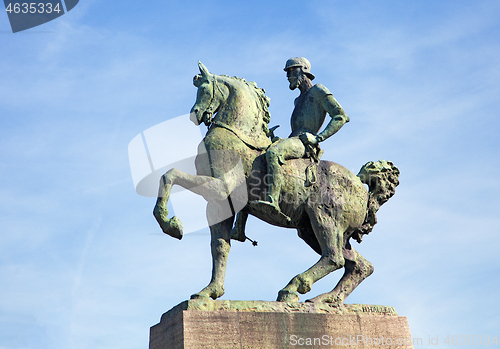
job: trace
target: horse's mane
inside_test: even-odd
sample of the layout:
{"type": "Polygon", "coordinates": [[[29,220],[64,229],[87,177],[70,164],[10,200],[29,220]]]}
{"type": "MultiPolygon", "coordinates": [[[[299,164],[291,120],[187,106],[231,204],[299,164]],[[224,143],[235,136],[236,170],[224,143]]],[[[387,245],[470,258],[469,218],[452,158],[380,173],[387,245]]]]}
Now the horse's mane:
{"type": "Polygon", "coordinates": [[[264,89],[257,86],[256,82],[251,81],[247,81],[243,78],[241,78],[234,76],[233,77],[226,75],[217,75],[218,77],[222,77],[228,79],[232,79],[244,84],[248,86],[252,90],[256,93],[257,97],[259,98],[260,104],[259,106],[263,113],[263,120],[267,125],[270,121],[271,116],[268,108],[270,105],[270,99],[265,93],[264,89]]]}
{"type": "MultiPolygon", "coordinates": [[[[246,81],[245,79],[234,76],[233,77],[226,75],[213,75],[217,78],[221,78],[224,80],[233,80],[237,82],[247,86],[251,91],[254,91],[259,101],[257,105],[262,112],[262,119],[264,122],[262,125],[263,131],[265,135],[269,135],[268,125],[270,121],[271,117],[268,107],[270,106],[270,98],[265,94],[265,90],[257,86],[256,82],[250,81],[246,81]]],[[[202,78],[202,74],[197,74],[193,79],[193,84],[198,87],[202,78]]]]}

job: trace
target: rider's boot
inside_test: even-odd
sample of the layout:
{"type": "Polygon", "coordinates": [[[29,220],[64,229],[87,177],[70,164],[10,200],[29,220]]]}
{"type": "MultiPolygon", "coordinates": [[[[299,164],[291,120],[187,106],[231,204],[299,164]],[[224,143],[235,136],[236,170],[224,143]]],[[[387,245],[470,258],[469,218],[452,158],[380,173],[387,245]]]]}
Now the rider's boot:
{"type": "Polygon", "coordinates": [[[244,212],[241,211],[237,213],[235,222],[233,227],[231,231],[231,239],[233,239],[241,242],[245,242],[247,238],[245,232],[245,227],[248,216],[248,214],[244,212]]]}
{"type": "Polygon", "coordinates": [[[268,176],[271,180],[269,182],[268,193],[267,197],[265,201],[258,200],[251,203],[254,206],[259,206],[269,214],[287,222],[290,222],[290,218],[281,211],[279,204],[279,200],[283,178],[282,174],[281,167],[278,161],[268,161],[268,176]]]}
{"type": "Polygon", "coordinates": [[[281,210],[279,204],[279,198],[281,189],[282,181],[281,173],[279,174],[276,173],[278,171],[273,171],[274,173],[270,173],[271,181],[269,184],[268,193],[266,200],[276,211],[281,212],[281,210]]]}

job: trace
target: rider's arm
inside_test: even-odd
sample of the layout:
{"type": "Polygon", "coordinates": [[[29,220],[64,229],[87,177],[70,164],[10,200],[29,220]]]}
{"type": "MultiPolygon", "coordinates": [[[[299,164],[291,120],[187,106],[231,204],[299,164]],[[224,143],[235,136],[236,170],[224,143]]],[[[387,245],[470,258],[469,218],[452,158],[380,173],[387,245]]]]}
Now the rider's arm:
{"type": "Polygon", "coordinates": [[[321,105],[325,110],[332,118],[329,123],[323,131],[317,135],[317,141],[321,142],[334,134],[346,123],[350,121],[349,117],[348,117],[343,109],[340,105],[331,94],[329,94],[324,96],[321,100],[321,105]]]}

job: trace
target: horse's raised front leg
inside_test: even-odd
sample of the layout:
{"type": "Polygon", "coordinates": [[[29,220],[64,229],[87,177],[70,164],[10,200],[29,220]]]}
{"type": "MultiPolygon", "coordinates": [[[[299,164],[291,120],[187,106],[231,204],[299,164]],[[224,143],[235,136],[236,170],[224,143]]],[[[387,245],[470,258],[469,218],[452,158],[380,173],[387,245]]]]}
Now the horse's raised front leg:
{"type": "Polygon", "coordinates": [[[374,269],[372,264],[351,247],[350,249],[352,252],[350,257],[345,256],[346,263],[345,264],[345,273],[334,289],[328,293],[322,294],[306,302],[322,302],[339,304],[343,304],[344,301],[361,282],[373,273],[374,269]]]}
{"type": "Polygon", "coordinates": [[[319,209],[308,212],[312,228],[316,236],[321,249],[321,256],[318,262],[306,271],[296,276],[290,281],[286,287],[279,291],[277,301],[288,302],[298,302],[300,296],[296,293],[304,294],[310,291],[313,283],[319,280],[330,273],[344,266],[345,261],[342,253],[343,237],[344,229],[338,226],[330,214],[319,209]]]}
{"type": "Polygon", "coordinates": [[[169,235],[178,239],[182,239],[183,233],[183,229],[182,222],[176,217],[169,219],[168,216],[168,210],[167,205],[170,194],[172,188],[173,182],[170,178],[175,174],[174,171],[170,170],[161,177],[160,180],[158,197],[153,212],[153,214],[160,226],[162,230],[165,234],[169,235]]]}
{"type": "MultiPolygon", "coordinates": [[[[230,240],[231,230],[234,220],[234,216],[233,216],[223,221],[210,226],[211,234],[211,250],[213,266],[212,267],[212,276],[209,285],[197,293],[192,295],[190,299],[207,298],[209,297],[215,300],[224,294],[224,282],[228,256],[230,249],[230,240]]],[[[219,206],[214,203],[209,203],[207,207],[207,215],[210,223],[210,217],[217,217],[221,215],[219,206]]]]}
{"type": "Polygon", "coordinates": [[[161,177],[160,181],[158,197],[153,213],[164,233],[176,238],[181,239],[183,235],[182,229],[182,222],[175,216],[169,219],[167,205],[171,190],[173,185],[179,185],[195,193],[204,197],[207,201],[216,200],[223,200],[227,198],[228,194],[226,185],[222,180],[207,176],[200,176],[190,175],[174,168],[170,170],[161,177]]]}

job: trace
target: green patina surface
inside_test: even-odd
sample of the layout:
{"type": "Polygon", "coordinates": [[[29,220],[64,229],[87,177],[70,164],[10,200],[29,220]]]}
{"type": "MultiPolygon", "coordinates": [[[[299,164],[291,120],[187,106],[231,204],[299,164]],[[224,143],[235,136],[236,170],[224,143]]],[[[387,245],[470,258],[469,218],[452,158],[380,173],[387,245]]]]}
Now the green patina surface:
{"type": "Polygon", "coordinates": [[[330,161],[320,160],[322,153],[318,145],[339,131],[350,118],[325,86],[310,82],[314,79],[309,61],[302,57],[288,59],[285,67],[290,90],[300,90],[291,119],[292,132],[288,138],[280,139],[274,135],[274,128],[269,128],[270,116],[268,109],[270,101],[262,88],[241,78],[211,74],[203,64],[199,63],[200,74],[195,76],[194,85],[198,88],[196,101],[191,111],[191,119],[196,125],[204,124],[209,127],[196,159],[197,176],[174,169],[169,170],[162,178],[154,214],[164,233],[182,239],[182,224],[177,217],[168,218],[167,202],[173,185],[179,185],[207,199],[207,218],[210,226],[212,259],[213,264],[211,281],[205,288],[190,297],[196,300],[181,304],[191,309],[250,311],[266,311],[336,313],[395,313],[394,309],[388,307],[359,305],[342,305],[345,299],[374,269],[371,263],[361,256],[351,245],[350,240],[361,242],[363,236],[370,233],[376,223],[376,211],[393,195],[398,184],[399,169],[390,161],[367,162],[357,175],[340,165],[330,161]],[[320,255],[319,261],[307,270],[295,276],[278,294],[277,300],[282,303],[225,301],[213,303],[208,298],[217,299],[224,294],[224,281],[231,240],[246,241],[245,224],[248,215],[252,215],[273,225],[296,229],[298,236],[320,255]],[[298,303],[299,295],[309,292],[314,283],[334,271],[342,268],[346,271],[332,291],[317,296],[308,303],[298,303]],[[327,114],[331,118],[321,132],[327,114]]]}
{"type": "Polygon", "coordinates": [[[191,299],[183,302],[174,307],[162,316],[162,320],[173,316],[182,311],[217,311],[240,312],[265,312],[288,313],[307,313],[330,314],[379,315],[388,315],[399,316],[394,308],[389,306],[357,304],[347,304],[337,305],[320,302],[296,302],[247,301],[196,299],[191,299]]]}

